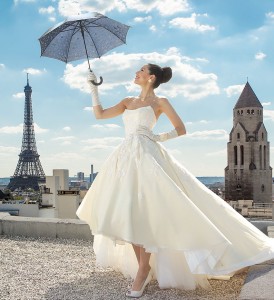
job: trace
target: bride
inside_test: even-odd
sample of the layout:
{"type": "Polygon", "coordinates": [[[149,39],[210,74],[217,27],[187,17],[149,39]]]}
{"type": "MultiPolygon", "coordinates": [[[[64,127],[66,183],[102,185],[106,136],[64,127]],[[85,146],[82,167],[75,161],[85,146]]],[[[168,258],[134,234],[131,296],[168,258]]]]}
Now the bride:
{"type": "Polygon", "coordinates": [[[93,111],[97,119],[111,118],[122,114],[125,127],[125,139],[107,159],[77,211],[78,217],[88,223],[94,236],[94,248],[97,263],[105,267],[112,267],[135,279],[131,287],[125,295],[132,298],[141,297],[146,286],[153,277],[158,281],[160,288],[169,288],[194,289],[198,286],[208,287],[207,279],[214,276],[221,278],[225,275],[229,277],[242,268],[274,258],[274,242],[240,215],[223,200],[207,188],[169,154],[161,142],[187,134],[185,126],[167,98],[157,97],[154,91],[159,85],[170,80],[172,76],[172,70],[168,67],[163,68],[154,64],[146,64],[137,72],[134,82],[142,88],[139,97],[127,97],[113,107],[103,109],[98,96],[98,87],[91,82],[97,78],[92,72],[87,76],[92,95],[93,111]],[[155,134],[152,130],[162,112],[167,116],[174,128],[168,132],[155,134]]]}

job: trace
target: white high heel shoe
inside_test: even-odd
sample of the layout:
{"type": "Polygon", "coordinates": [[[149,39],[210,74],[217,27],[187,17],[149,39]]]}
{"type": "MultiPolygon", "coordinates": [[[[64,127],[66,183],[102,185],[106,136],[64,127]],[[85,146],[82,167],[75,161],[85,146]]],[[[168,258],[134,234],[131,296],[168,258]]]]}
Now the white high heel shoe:
{"type": "Polygon", "coordinates": [[[142,296],[145,288],[150,281],[151,281],[152,277],[152,271],[151,268],[146,279],[143,284],[142,288],[138,291],[129,290],[126,294],[127,297],[134,298],[138,298],[142,296]]]}

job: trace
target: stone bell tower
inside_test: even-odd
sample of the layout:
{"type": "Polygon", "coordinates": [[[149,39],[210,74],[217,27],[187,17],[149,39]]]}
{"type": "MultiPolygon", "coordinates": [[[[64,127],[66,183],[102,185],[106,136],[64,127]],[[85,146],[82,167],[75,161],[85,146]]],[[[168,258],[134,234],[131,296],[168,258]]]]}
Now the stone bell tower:
{"type": "Polygon", "coordinates": [[[247,82],[233,110],[233,127],[230,133],[229,141],[227,145],[227,152],[228,164],[225,170],[225,200],[252,200],[256,203],[271,203],[272,199],[272,169],[270,166],[269,145],[266,128],[263,123],[263,107],[248,82],[247,82]]]}

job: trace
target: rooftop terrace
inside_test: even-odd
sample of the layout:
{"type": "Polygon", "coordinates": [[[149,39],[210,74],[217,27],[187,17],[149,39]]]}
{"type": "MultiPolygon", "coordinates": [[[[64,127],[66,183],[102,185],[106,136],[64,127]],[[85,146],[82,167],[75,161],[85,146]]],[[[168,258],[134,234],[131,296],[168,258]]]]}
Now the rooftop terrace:
{"type": "MultiPolygon", "coordinates": [[[[53,299],[76,300],[97,299],[112,300],[126,299],[125,294],[127,287],[130,284],[130,280],[125,278],[120,274],[111,269],[102,269],[95,265],[95,257],[92,248],[92,241],[65,239],[39,238],[28,238],[22,237],[0,236],[0,248],[1,258],[0,263],[1,267],[0,280],[0,299],[10,300],[21,299],[28,300],[53,299]]],[[[175,300],[179,299],[196,300],[208,299],[213,300],[228,300],[237,299],[245,278],[246,273],[234,276],[231,280],[227,281],[211,280],[210,283],[212,288],[209,290],[182,291],[173,289],[163,290],[159,289],[157,282],[153,282],[147,287],[145,295],[140,299],[145,300],[151,299],[155,300],[160,299],[166,300],[170,299],[175,300]]]]}

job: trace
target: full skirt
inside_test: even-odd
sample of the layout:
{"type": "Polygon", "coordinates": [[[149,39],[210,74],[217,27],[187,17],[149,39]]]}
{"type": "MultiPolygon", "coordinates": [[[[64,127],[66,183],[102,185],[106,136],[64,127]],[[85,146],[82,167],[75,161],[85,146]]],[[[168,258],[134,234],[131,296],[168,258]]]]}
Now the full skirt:
{"type": "Polygon", "coordinates": [[[204,185],[173,157],[162,144],[152,141],[146,137],[139,135],[133,135],[118,146],[105,162],[77,211],[78,217],[88,223],[94,236],[94,250],[96,255],[97,263],[105,267],[111,267],[122,272],[126,276],[135,277],[138,267],[137,261],[131,244],[143,246],[147,252],[152,253],[150,263],[160,287],[165,288],[172,287],[186,289],[193,289],[198,286],[207,287],[207,277],[227,278],[239,269],[274,258],[274,242],[239,214],[228,204],[204,185]]]}

